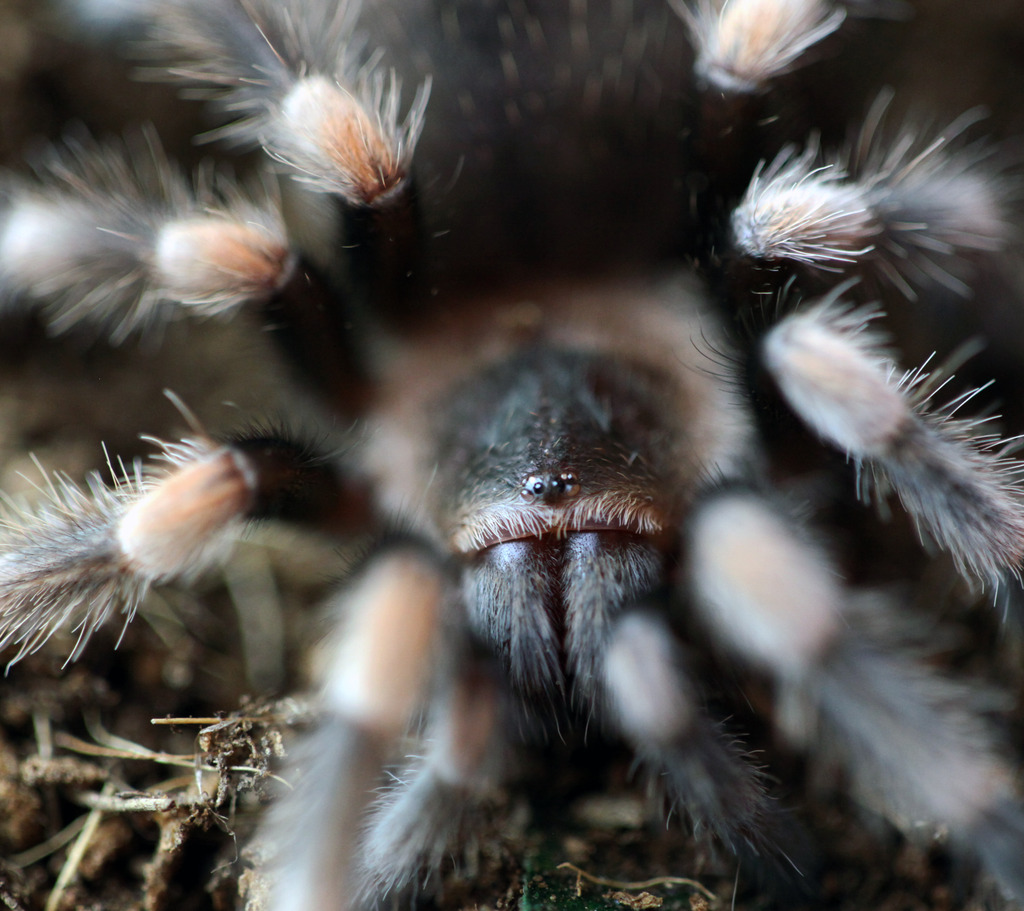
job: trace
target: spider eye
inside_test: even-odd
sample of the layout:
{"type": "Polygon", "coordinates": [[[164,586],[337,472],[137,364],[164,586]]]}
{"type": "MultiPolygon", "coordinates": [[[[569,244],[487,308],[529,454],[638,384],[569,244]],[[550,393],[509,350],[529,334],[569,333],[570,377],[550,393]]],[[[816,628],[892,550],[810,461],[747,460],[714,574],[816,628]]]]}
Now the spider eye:
{"type": "Polygon", "coordinates": [[[564,496],[572,498],[576,496],[580,493],[581,486],[577,477],[573,472],[564,472],[559,477],[559,486],[564,496]]]}
{"type": "Polygon", "coordinates": [[[555,501],[564,498],[573,498],[579,494],[581,486],[577,477],[573,472],[562,472],[562,474],[545,476],[531,475],[524,482],[520,492],[522,499],[528,502],[532,502],[538,498],[555,501]]]}
{"type": "Polygon", "coordinates": [[[520,493],[521,497],[526,501],[531,502],[536,498],[542,496],[545,492],[547,486],[543,478],[536,476],[531,476],[526,479],[520,493]]]}

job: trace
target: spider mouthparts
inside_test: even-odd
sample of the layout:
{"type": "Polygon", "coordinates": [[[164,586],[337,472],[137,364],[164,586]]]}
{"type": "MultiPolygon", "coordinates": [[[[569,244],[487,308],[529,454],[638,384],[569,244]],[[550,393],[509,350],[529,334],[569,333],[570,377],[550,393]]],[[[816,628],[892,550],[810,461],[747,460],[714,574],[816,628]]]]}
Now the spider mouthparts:
{"type": "Polygon", "coordinates": [[[655,536],[664,530],[669,523],[645,498],[620,492],[605,493],[576,498],[564,492],[554,505],[548,502],[501,504],[476,511],[465,518],[453,535],[453,545],[458,553],[476,553],[499,544],[549,536],[559,539],[578,533],[607,531],[622,532],[645,537],[655,536]]]}

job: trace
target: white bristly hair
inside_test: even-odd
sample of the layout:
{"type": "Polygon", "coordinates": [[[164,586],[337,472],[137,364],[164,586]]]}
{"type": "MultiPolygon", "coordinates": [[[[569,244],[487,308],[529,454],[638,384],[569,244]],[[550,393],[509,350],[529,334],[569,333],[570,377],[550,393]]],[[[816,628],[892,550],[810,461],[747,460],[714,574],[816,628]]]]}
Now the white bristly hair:
{"type": "Polygon", "coordinates": [[[970,291],[961,273],[970,265],[963,258],[972,254],[999,252],[1013,235],[1006,209],[1012,186],[991,162],[994,153],[985,146],[957,143],[966,123],[954,123],[931,139],[921,137],[925,130],[904,128],[888,139],[880,139],[880,122],[890,97],[885,93],[877,100],[859,137],[848,151],[823,155],[817,137],[812,137],[803,151],[787,146],[770,162],[760,163],[744,196],[731,217],[732,238],[737,250],[746,257],[767,260],[788,260],[808,266],[837,271],[856,263],[876,272],[911,298],[916,296],[915,288],[936,281],[966,296],[970,291]]]}
{"type": "Polygon", "coordinates": [[[251,482],[240,454],[202,440],[190,440],[165,446],[162,458],[171,468],[147,473],[138,464],[130,471],[112,469],[113,486],[107,486],[98,473],[90,477],[86,490],[62,476],[49,476],[40,488],[45,500],[34,508],[8,501],[0,537],[0,647],[18,646],[10,664],[37,650],[60,629],[78,634],[68,661],[78,658],[90,636],[118,610],[128,623],[152,584],[177,579],[190,580],[226,557],[241,527],[251,494],[251,482]]]}
{"type": "Polygon", "coordinates": [[[294,266],[275,191],[265,182],[242,189],[219,177],[201,175],[195,186],[167,160],[153,132],[144,131],[121,141],[98,142],[87,136],[70,137],[63,146],[53,147],[37,168],[39,182],[11,181],[0,204],[0,297],[37,299],[45,303],[45,315],[52,330],[62,332],[80,324],[102,327],[115,343],[189,313],[200,316],[222,315],[250,302],[266,300],[289,276],[294,266]]]}
{"type": "Polygon", "coordinates": [[[719,89],[739,93],[751,93],[764,90],[772,79],[797,67],[808,50],[837,30],[846,18],[844,9],[825,0],[697,0],[692,8],[680,0],[673,4],[688,27],[697,53],[696,74],[719,89]]]}
{"type": "Polygon", "coordinates": [[[404,116],[400,119],[401,85],[396,76],[380,70],[375,57],[365,55],[365,40],[354,31],[357,3],[298,0],[252,0],[243,6],[215,0],[169,0],[155,13],[153,34],[160,56],[180,54],[184,59],[170,70],[174,78],[196,85],[233,117],[231,122],[208,135],[263,146],[270,155],[320,191],[339,194],[354,205],[367,205],[402,182],[422,127],[430,83],[420,85],[404,116]]]}
{"type": "Polygon", "coordinates": [[[799,152],[792,146],[786,148],[769,164],[759,165],[742,200],[733,213],[731,223],[734,243],[744,255],[766,260],[787,259],[827,269],[855,262],[873,249],[880,227],[870,205],[870,199],[861,188],[849,181],[846,171],[837,163],[820,163],[818,146],[813,141],[805,151],[799,152]]]}
{"type": "Polygon", "coordinates": [[[866,328],[878,312],[852,310],[832,300],[784,318],[766,337],[763,346],[765,364],[790,406],[808,426],[855,461],[866,490],[895,491],[920,530],[950,553],[963,574],[995,585],[1008,573],[1017,575],[1024,556],[1021,479],[1024,464],[1008,455],[1015,442],[983,429],[989,419],[961,419],[953,417],[979,390],[971,390],[936,408],[931,402],[942,384],[922,368],[901,373],[879,347],[880,337],[866,328]]]}

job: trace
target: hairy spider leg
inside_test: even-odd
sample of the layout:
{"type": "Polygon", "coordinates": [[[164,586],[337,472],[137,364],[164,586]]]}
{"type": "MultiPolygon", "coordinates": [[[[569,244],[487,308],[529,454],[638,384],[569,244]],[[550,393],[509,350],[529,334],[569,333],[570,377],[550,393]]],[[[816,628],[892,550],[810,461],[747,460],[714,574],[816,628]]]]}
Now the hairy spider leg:
{"type": "Polygon", "coordinates": [[[1024,808],[1011,769],[986,725],[969,709],[965,692],[891,646],[883,652],[850,621],[849,600],[834,566],[805,532],[768,500],[749,490],[725,486],[708,494],[689,521],[689,576],[695,603],[720,646],[770,674],[777,684],[784,734],[799,742],[836,743],[861,793],[883,796],[890,816],[911,821],[922,818],[948,824],[954,839],[983,860],[1005,889],[1015,896],[1024,895],[1020,851],[1024,829],[1024,808]]]}

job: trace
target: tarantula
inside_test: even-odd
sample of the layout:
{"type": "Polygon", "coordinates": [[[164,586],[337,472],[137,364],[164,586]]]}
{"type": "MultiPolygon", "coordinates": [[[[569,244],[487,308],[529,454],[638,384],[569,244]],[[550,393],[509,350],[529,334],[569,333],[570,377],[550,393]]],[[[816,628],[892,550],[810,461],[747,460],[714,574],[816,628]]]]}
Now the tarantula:
{"type": "Polygon", "coordinates": [[[799,748],[838,752],[853,789],[905,828],[926,821],[947,826],[958,851],[977,858],[1011,898],[1024,898],[1024,815],[1013,769],[970,697],[892,635],[893,596],[838,559],[794,503],[797,474],[772,458],[794,440],[861,498],[898,499],[926,546],[944,552],[963,581],[997,591],[1015,586],[1024,552],[1024,503],[1012,447],[985,423],[956,416],[977,389],[938,404],[949,370],[899,370],[878,328],[884,314],[873,300],[959,295],[1009,242],[1008,180],[961,124],[926,135],[886,128],[884,94],[854,139],[838,149],[774,113],[799,102],[793,75],[840,46],[857,5],[813,0],[711,0],[546,4],[435,2],[349,6],[322,0],[156,0],[135,6],[165,74],[198,87],[229,117],[213,137],[262,147],[275,166],[250,184],[205,171],[192,184],[169,164],[149,131],[118,144],[75,135],[39,162],[37,179],[9,178],[0,211],[0,285],[13,306],[38,301],[52,330],[94,326],[116,343],[185,316],[258,315],[332,422],[348,426],[340,450],[264,428],[162,444],[159,470],[125,469],[83,488],[57,476],[42,507],[12,510],[0,555],[0,642],[17,662],[61,630],[75,633],[74,659],[114,613],[130,619],[152,585],[191,579],[222,561],[245,523],[268,518],[376,540],[338,595],[338,633],[323,662],[320,720],[291,761],[298,785],[268,816],[276,909],[350,908],[425,889],[515,766],[509,754],[588,727],[627,745],[671,807],[750,866],[797,868],[795,825],[712,706],[743,697],[737,677],[771,682],[776,729],[799,748]]]}

